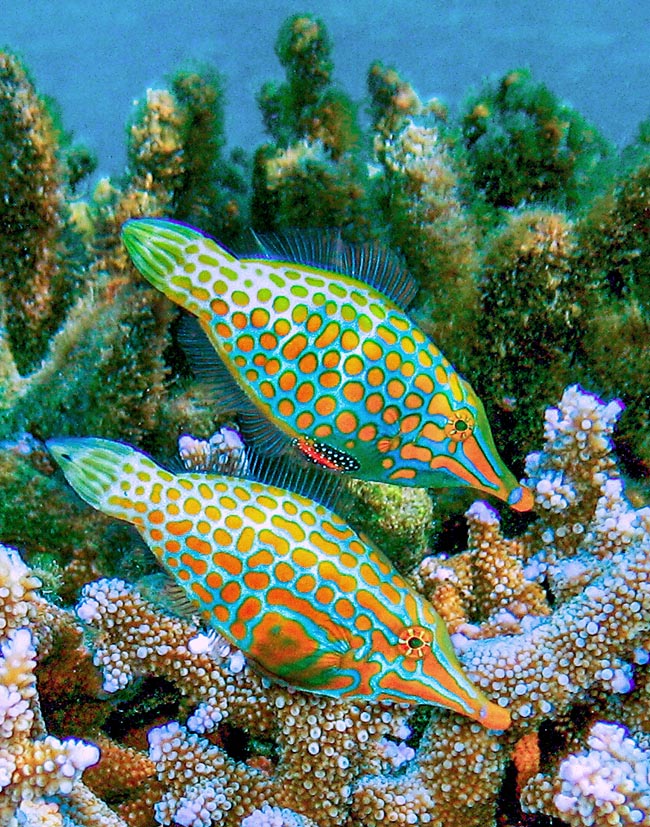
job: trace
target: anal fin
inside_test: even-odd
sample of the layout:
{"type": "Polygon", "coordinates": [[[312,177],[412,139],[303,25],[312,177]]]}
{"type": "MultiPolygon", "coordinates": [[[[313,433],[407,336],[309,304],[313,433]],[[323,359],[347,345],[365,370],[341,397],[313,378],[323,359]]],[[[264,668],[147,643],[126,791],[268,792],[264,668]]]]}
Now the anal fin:
{"type": "Polygon", "coordinates": [[[178,328],[178,339],[186,355],[193,373],[209,391],[209,395],[217,406],[225,411],[236,413],[241,433],[245,442],[252,445],[258,450],[276,456],[291,451],[291,439],[281,431],[259,411],[220,357],[197,319],[186,313],[182,318],[178,328]]]}

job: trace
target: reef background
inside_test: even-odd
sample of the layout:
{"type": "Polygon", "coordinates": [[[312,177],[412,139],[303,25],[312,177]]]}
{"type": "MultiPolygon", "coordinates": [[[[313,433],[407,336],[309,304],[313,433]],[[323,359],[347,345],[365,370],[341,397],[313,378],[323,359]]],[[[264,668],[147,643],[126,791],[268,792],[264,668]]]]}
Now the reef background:
{"type": "Polygon", "coordinates": [[[616,4],[597,2],[536,3],[532,0],[444,0],[385,0],[380,4],[367,0],[321,0],[316,4],[297,4],[291,0],[220,0],[217,11],[210,0],[168,0],[161,15],[160,0],[114,0],[110,5],[72,0],[43,0],[27,10],[22,0],[4,0],[0,42],[21,53],[33,72],[42,93],[56,97],[62,108],[65,124],[94,148],[99,158],[101,174],[119,175],[125,160],[123,125],[132,100],[142,98],[146,87],[162,83],[165,76],[189,57],[214,62],[227,77],[226,120],[230,145],[255,146],[265,138],[254,96],[268,76],[275,36],[285,16],[309,10],[324,18],[332,35],[338,80],[355,101],[365,97],[365,75],[369,63],[377,57],[400,68],[423,96],[439,96],[454,108],[485,74],[503,74],[515,66],[525,65],[599,127],[610,141],[621,146],[632,140],[639,122],[648,115],[643,91],[650,66],[645,34],[650,24],[650,9],[632,0],[620,0],[616,4]]]}
{"type": "MultiPolygon", "coordinates": [[[[522,68],[477,86],[455,116],[438,100],[423,101],[399,71],[375,61],[367,72],[367,118],[333,80],[332,43],[322,21],[300,14],[283,23],[276,42],[277,78],[264,83],[256,95],[268,140],[251,152],[225,150],[223,78],[212,65],[183,66],[158,89],[149,89],[129,120],[125,174],[84,191],[95,166],[93,153],[64,129],[54,105],[40,96],[21,62],[8,51],[0,56],[0,542],[16,548],[0,564],[0,709],[0,781],[16,807],[47,795],[53,821],[69,806],[72,824],[87,824],[86,789],[63,784],[36,794],[23,767],[46,766],[41,744],[68,756],[74,778],[96,756],[92,749],[59,738],[75,737],[100,745],[102,757],[91,789],[134,827],[159,822],[193,824],[239,823],[266,803],[277,805],[282,784],[297,783],[289,802],[300,825],[381,824],[388,805],[406,823],[482,825],[548,824],[548,817],[589,825],[577,792],[560,789],[561,765],[588,747],[632,764],[646,759],[644,643],[650,626],[646,485],[650,461],[648,295],[650,125],[641,123],[635,141],[619,152],[583,117],[522,68]],[[289,693],[292,723],[283,718],[287,692],[267,688],[251,669],[233,669],[231,652],[198,662],[190,644],[198,632],[131,590],[156,570],[153,561],[128,529],[88,510],[67,488],[42,447],[49,436],[94,435],[134,442],[160,458],[171,457],[181,432],[207,438],[230,416],[192,378],[175,338],[177,310],[136,275],[118,241],[122,221],[138,215],[165,215],[193,223],[232,247],[245,249],[248,231],[338,227],[350,241],[379,240],[401,254],[420,284],[413,315],[482,396],[502,455],[535,486],[539,516],[535,521],[503,514],[504,539],[493,511],[466,492],[443,493],[434,504],[425,492],[353,484],[357,521],[434,602],[451,627],[467,639],[466,663],[522,720],[501,742],[440,711],[414,728],[415,762],[400,770],[408,730],[405,710],[342,709],[300,693],[289,693]],[[321,757],[318,770],[331,786],[328,809],[312,810],[300,797],[301,737],[292,728],[303,713],[314,731],[310,755],[338,756],[336,767],[321,757]],[[594,624],[582,673],[568,671],[547,706],[538,700],[560,642],[578,639],[594,624]],[[105,611],[139,623],[84,639],[80,620],[101,626],[105,611]],[[183,720],[197,706],[211,743],[162,723],[183,720]],[[470,787],[487,755],[497,756],[486,776],[502,798],[470,787]],[[162,756],[179,751],[192,788],[176,783],[162,756]],[[632,746],[615,732],[589,729],[601,718],[633,728],[632,746]],[[456,777],[470,779],[464,795],[440,774],[446,763],[456,777]],[[351,770],[349,754],[371,731],[370,746],[351,770]],[[201,774],[206,761],[224,788],[217,790],[201,774]],[[613,692],[630,699],[628,714],[607,698],[613,692]],[[610,623],[607,607],[620,605],[619,634],[610,623]],[[331,743],[332,731],[356,733],[350,743],[331,743]],[[147,759],[143,734],[160,724],[147,759]],[[628,478],[627,498],[619,483],[621,470],[628,478]],[[131,708],[128,731],[117,722],[131,708]],[[76,617],[70,611],[86,586],[76,617]],[[221,702],[220,689],[237,698],[221,702]],[[614,463],[612,437],[622,464],[614,463]]],[[[611,782],[620,823],[650,824],[647,784],[632,792],[611,782]]],[[[259,812],[260,825],[295,817],[259,812]]],[[[106,824],[122,824],[103,811],[106,824]]]]}

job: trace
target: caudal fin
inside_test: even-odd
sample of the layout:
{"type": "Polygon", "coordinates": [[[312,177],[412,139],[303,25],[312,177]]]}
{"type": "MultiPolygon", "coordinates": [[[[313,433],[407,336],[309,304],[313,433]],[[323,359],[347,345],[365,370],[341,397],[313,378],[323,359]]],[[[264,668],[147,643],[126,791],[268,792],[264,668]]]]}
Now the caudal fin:
{"type": "Polygon", "coordinates": [[[237,260],[233,255],[197,230],[187,225],[165,219],[154,218],[131,219],[122,226],[122,239],[135,266],[148,281],[172,300],[195,315],[200,315],[201,308],[214,296],[210,289],[212,279],[220,277],[219,270],[237,260]]]}
{"type": "Polygon", "coordinates": [[[61,468],[67,480],[79,496],[91,506],[108,514],[126,519],[124,513],[114,514],[109,501],[110,496],[119,493],[120,482],[129,475],[135,473],[142,459],[150,461],[135,449],[125,444],[97,438],[63,438],[50,440],[46,443],[50,452],[61,468]]]}

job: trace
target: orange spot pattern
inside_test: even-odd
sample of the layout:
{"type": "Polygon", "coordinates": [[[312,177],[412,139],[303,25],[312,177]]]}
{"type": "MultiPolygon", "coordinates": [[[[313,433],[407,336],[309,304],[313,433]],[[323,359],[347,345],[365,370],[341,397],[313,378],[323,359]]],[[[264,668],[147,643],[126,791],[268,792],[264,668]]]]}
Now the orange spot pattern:
{"type": "MultiPolygon", "coordinates": [[[[454,412],[469,405],[469,390],[439,352],[409,320],[367,288],[344,278],[302,273],[299,267],[256,263],[261,280],[251,291],[231,258],[209,306],[215,316],[210,333],[231,337],[229,363],[251,395],[272,409],[275,421],[294,437],[305,440],[326,439],[333,449],[354,454],[358,444],[375,468],[362,467],[364,473],[395,481],[414,483],[423,464],[450,471],[465,481],[476,479],[487,463],[473,434],[453,419],[454,412]],[[467,457],[474,471],[462,465],[467,457]]],[[[301,645],[305,658],[315,658],[305,673],[313,680],[327,672],[320,654],[325,641],[330,640],[329,655],[345,658],[354,668],[354,657],[341,641],[351,646],[352,634],[363,635],[378,624],[385,629],[376,635],[377,646],[387,653],[399,634],[398,624],[418,626],[424,611],[407,586],[393,582],[382,561],[368,557],[367,549],[342,529],[325,528],[322,516],[303,506],[290,515],[280,495],[275,505],[258,501],[254,505],[233,492],[233,504],[221,502],[222,508],[209,513],[206,494],[177,482],[178,513],[173,514],[164,506],[150,511],[142,531],[174,557],[197,598],[206,602],[199,589],[226,595],[234,601],[230,610],[215,605],[215,618],[230,618],[240,643],[251,653],[257,644],[260,662],[274,672],[271,654],[279,659],[277,640],[296,640],[296,654],[287,651],[282,670],[296,669],[301,645]],[[291,629],[283,627],[281,607],[299,619],[291,629]],[[249,619],[240,613],[247,598],[257,610],[249,619]],[[215,523],[210,531],[205,530],[205,520],[215,523]],[[285,525],[276,521],[281,509],[285,525]],[[269,606],[278,605],[275,617],[269,606]]],[[[362,681],[369,681],[379,666],[358,666],[362,681]]],[[[188,279],[190,289],[203,296],[204,288],[188,279]]],[[[220,249],[214,244],[214,257],[217,262],[220,249]]]]}

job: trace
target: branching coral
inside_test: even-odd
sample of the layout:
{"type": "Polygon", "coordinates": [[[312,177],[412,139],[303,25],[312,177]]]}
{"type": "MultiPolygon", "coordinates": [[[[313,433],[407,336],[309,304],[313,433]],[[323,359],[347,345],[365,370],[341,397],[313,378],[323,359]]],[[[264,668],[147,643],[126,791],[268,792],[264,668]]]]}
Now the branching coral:
{"type": "Polygon", "coordinates": [[[323,22],[310,15],[293,15],[283,25],[276,41],[276,52],[287,73],[286,83],[265,83],[258,97],[265,127],[275,143],[261,147],[256,154],[253,182],[252,222],[256,229],[264,230],[313,226],[350,228],[353,234],[368,228],[367,172],[359,151],[360,134],[355,107],[350,99],[331,84],[331,43],[323,22]]]}
{"type": "Polygon", "coordinates": [[[518,792],[525,807],[587,825],[584,800],[592,796],[590,813],[615,802],[614,814],[631,824],[647,795],[642,782],[625,786],[617,762],[640,763],[644,754],[613,736],[610,757],[579,754],[584,722],[603,718],[641,726],[641,710],[647,697],[644,653],[650,629],[650,517],[627,504],[611,451],[611,434],[622,409],[572,386],[546,418],[546,446],[526,466],[541,514],[520,539],[503,538],[496,512],[481,502],[469,509],[469,550],[454,558],[430,556],[420,565],[415,581],[449,619],[466,669],[491,697],[511,710],[514,726],[501,736],[443,710],[432,711],[420,742],[407,747],[409,708],[386,704],[347,704],[286,688],[266,679],[225,641],[155,605],[122,580],[102,580],[86,585],[76,615],[93,630],[92,646],[107,692],[129,693],[139,679],[163,681],[175,697],[176,720],[153,718],[132,735],[141,746],[143,729],[149,729],[149,761],[96,733],[104,754],[96,788],[111,797],[111,766],[128,760],[136,793],[118,809],[132,825],[151,824],[144,813],[154,807],[157,824],[195,826],[252,824],[379,825],[392,822],[471,827],[494,824],[499,792],[513,758],[520,772],[518,792]],[[599,760],[609,773],[611,796],[600,796],[584,781],[599,760]],[[548,733],[565,748],[547,749],[548,733]]]}
{"type": "Polygon", "coordinates": [[[531,779],[524,789],[523,799],[527,812],[543,810],[576,827],[592,824],[625,825],[650,825],[650,754],[647,749],[640,748],[621,726],[600,722],[593,725],[587,739],[588,749],[568,756],[560,763],[558,775],[555,780],[540,774],[531,779]]]}
{"type": "MultiPolygon", "coordinates": [[[[7,343],[15,355],[17,370],[24,374],[35,367],[44,354],[47,342],[59,324],[69,298],[67,291],[77,275],[67,262],[64,242],[67,211],[64,188],[64,172],[58,156],[55,126],[45,104],[37,95],[22,65],[12,54],[0,53],[0,217],[0,327],[6,327],[7,343]]],[[[0,385],[5,372],[0,368],[0,385]]]]}
{"type": "MultiPolygon", "coordinates": [[[[34,592],[41,584],[31,573],[14,550],[0,546],[0,792],[0,819],[10,827],[45,824],[60,827],[64,825],[63,814],[58,805],[64,796],[70,796],[68,812],[71,816],[69,824],[82,826],[96,823],[90,816],[93,811],[101,813],[106,808],[85,789],[79,780],[83,770],[99,761],[99,750],[95,745],[74,739],[61,740],[46,733],[38,698],[35,673],[36,653],[33,634],[26,624],[38,624],[39,599],[34,592]]],[[[101,823],[107,827],[120,827],[120,819],[107,813],[109,817],[101,823]]]]}
{"type": "Polygon", "coordinates": [[[534,81],[527,69],[516,69],[498,80],[487,81],[480,90],[468,99],[462,125],[475,186],[484,191],[489,201],[499,206],[513,207],[529,201],[560,200],[570,208],[579,203],[594,185],[593,179],[609,151],[607,144],[594,127],[586,122],[581,115],[559,101],[545,85],[534,81]]]}

